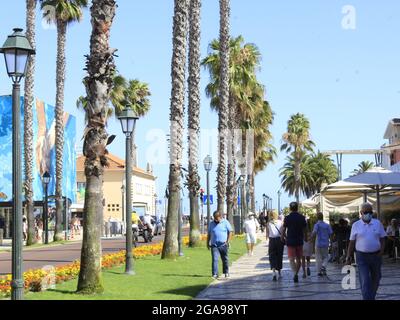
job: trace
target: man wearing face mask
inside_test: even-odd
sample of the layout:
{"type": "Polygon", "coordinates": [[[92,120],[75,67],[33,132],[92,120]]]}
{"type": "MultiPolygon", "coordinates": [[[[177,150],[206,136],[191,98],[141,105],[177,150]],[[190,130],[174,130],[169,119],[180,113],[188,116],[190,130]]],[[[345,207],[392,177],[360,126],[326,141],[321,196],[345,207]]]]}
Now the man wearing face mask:
{"type": "Polygon", "coordinates": [[[355,248],[356,252],[356,258],[362,294],[364,300],[375,300],[376,295],[381,277],[382,256],[384,252],[384,248],[386,233],[382,224],[379,220],[373,218],[373,210],[372,205],[368,203],[363,203],[361,210],[361,219],[354,223],[351,230],[350,241],[346,261],[350,265],[355,248]]]}
{"type": "Polygon", "coordinates": [[[212,276],[214,279],[218,279],[218,261],[220,255],[223,265],[223,273],[225,274],[225,278],[229,278],[229,264],[228,255],[229,243],[232,237],[233,233],[233,229],[228,220],[222,218],[221,212],[215,211],[213,215],[214,219],[209,226],[207,240],[207,248],[211,249],[212,257],[212,276]]]}

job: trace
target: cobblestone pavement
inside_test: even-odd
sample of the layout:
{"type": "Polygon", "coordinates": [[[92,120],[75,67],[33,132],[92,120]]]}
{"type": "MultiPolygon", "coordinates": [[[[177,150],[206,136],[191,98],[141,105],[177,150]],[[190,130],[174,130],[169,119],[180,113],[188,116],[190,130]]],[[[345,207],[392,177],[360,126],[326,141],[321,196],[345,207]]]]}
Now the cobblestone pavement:
{"type": "MultiPolygon", "coordinates": [[[[342,281],[347,275],[346,269],[342,275],[342,265],[329,263],[327,271],[328,277],[318,277],[315,267],[315,260],[311,259],[311,276],[304,279],[302,278],[303,272],[299,271],[299,283],[293,283],[293,274],[291,270],[285,249],[284,261],[282,273],[283,277],[276,282],[272,282],[272,272],[270,268],[267,254],[268,250],[267,240],[263,240],[260,244],[255,247],[254,256],[244,256],[234,262],[230,268],[230,279],[217,280],[199,294],[195,299],[204,300],[284,300],[361,300],[361,295],[357,271],[356,280],[356,289],[345,290],[342,286],[342,281]]],[[[378,291],[377,300],[400,300],[400,259],[397,263],[385,258],[382,270],[382,277],[381,284],[378,291]]]]}

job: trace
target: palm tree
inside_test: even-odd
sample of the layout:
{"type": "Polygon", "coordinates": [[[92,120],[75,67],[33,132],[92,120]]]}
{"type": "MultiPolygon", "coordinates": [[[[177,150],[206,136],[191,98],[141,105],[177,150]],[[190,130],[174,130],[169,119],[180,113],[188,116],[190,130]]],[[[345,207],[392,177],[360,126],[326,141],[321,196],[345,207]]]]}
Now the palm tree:
{"type": "MultiPolygon", "coordinates": [[[[337,169],[331,158],[327,155],[325,155],[318,151],[316,154],[303,152],[301,155],[300,166],[300,188],[299,186],[300,193],[304,194],[308,198],[315,194],[320,192],[323,184],[331,184],[337,180],[337,169]]],[[[283,188],[292,196],[296,192],[295,176],[296,160],[293,153],[287,158],[287,162],[281,170],[280,174],[283,188]]]]}
{"type": "Polygon", "coordinates": [[[268,102],[264,100],[262,107],[256,115],[255,119],[251,125],[251,126],[254,131],[254,160],[250,183],[250,189],[251,209],[254,213],[256,211],[255,202],[255,175],[262,171],[273,161],[276,156],[276,149],[271,143],[272,135],[270,131],[270,127],[273,123],[274,118],[274,114],[268,102]]]}
{"type": "MultiPolygon", "coordinates": [[[[254,103],[248,96],[255,96],[255,93],[263,93],[262,89],[257,82],[255,72],[259,67],[261,56],[258,49],[254,44],[244,43],[244,38],[240,36],[230,40],[229,83],[229,111],[228,128],[230,133],[228,141],[228,164],[227,187],[227,215],[229,220],[233,223],[233,218],[232,213],[237,202],[235,198],[236,182],[236,151],[238,143],[237,138],[241,139],[237,133],[237,129],[243,128],[248,121],[254,120],[254,115],[261,99],[254,103]]],[[[202,61],[202,65],[209,71],[210,77],[210,82],[206,88],[206,94],[211,100],[211,108],[219,112],[220,102],[219,104],[220,74],[221,67],[220,58],[220,44],[218,40],[213,40],[210,45],[210,54],[202,61]]]]}
{"type": "Polygon", "coordinates": [[[300,194],[304,194],[308,199],[313,193],[313,187],[312,187],[314,183],[311,166],[311,156],[304,151],[295,155],[294,152],[286,158],[287,161],[280,171],[280,175],[281,179],[282,187],[290,196],[300,194]],[[300,177],[296,182],[296,171],[299,166],[300,177]]]}
{"type": "Polygon", "coordinates": [[[88,75],[84,80],[88,101],[86,110],[89,120],[84,133],[83,153],[86,158],[85,165],[86,186],[84,212],[83,236],[80,265],[80,269],[77,292],[87,294],[98,293],[103,291],[101,272],[101,259],[102,255],[101,242],[101,228],[103,221],[103,190],[102,192],[104,167],[108,165],[106,155],[109,136],[106,130],[108,104],[109,102],[115,73],[114,56],[115,51],[109,47],[110,33],[117,5],[115,0],[93,0],[91,8],[92,26],[92,32],[90,42],[90,54],[87,58],[87,67],[88,75]]]}
{"type": "MultiPolygon", "coordinates": [[[[147,114],[150,109],[150,102],[149,97],[151,94],[147,83],[143,83],[136,79],[127,81],[123,76],[118,74],[113,77],[113,85],[110,97],[110,102],[112,106],[109,106],[107,112],[107,117],[118,116],[125,107],[131,108],[135,112],[138,117],[142,117],[147,114]]],[[[136,148],[135,143],[135,134],[133,131],[131,142],[131,155],[134,165],[137,166],[137,161],[135,152],[136,148]]],[[[85,111],[87,104],[87,97],[80,96],[76,103],[77,108],[85,111]]],[[[86,115],[85,121],[87,124],[87,113],[86,115]]]]}
{"type": "MultiPolygon", "coordinates": [[[[138,117],[143,117],[149,112],[150,108],[150,103],[149,96],[151,96],[148,84],[141,82],[137,79],[133,80],[129,80],[125,88],[121,88],[117,86],[118,91],[122,89],[122,92],[115,92],[115,96],[116,97],[112,96],[112,102],[115,108],[116,115],[117,115],[127,106],[135,112],[138,117]],[[122,94],[122,99],[118,101],[118,94],[122,94]]],[[[135,137],[135,132],[133,132],[131,142],[131,157],[133,160],[133,164],[137,166],[136,152],[135,137]]]]}
{"type": "Polygon", "coordinates": [[[173,24],[173,52],[171,66],[172,84],[170,114],[170,166],[168,188],[169,196],[165,238],[162,253],[162,259],[169,258],[176,258],[178,255],[178,215],[180,203],[181,179],[182,139],[183,141],[185,90],[186,55],[187,46],[188,26],[189,0],[175,0],[173,24]]]}
{"type": "Polygon", "coordinates": [[[220,35],[219,39],[220,47],[220,72],[219,95],[219,108],[218,112],[219,118],[218,122],[219,140],[219,155],[217,173],[217,210],[223,213],[226,189],[226,138],[229,133],[227,132],[228,126],[227,120],[228,116],[229,98],[229,73],[230,51],[229,47],[230,35],[230,0],[220,0],[220,35]]]}
{"type": "Polygon", "coordinates": [[[312,187],[314,193],[319,193],[321,190],[323,184],[329,184],[334,183],[337,179],[338,173],[337,168],[332,160],[329,156],[318,151],[316,154],[312,154],[310,161],[311,169],[314,183],[312,187]]]}
{"type": "Polygon", "coordinates": [[[56,135],[56,189],[55,193],[56,197],[56,221],[54,237],[54,241],[59,241],[63,239],[62,234],[62,208],[63,204],[62,195],[63,157],[64,135],[64,125],[63,121],[64,111],[64,91],[65,81],[66,59],[65,55],[67,27],[70,23],[81,20],[83,15],[82,9],[88,6],[88,0],[44,0],[42,3],[42,8],[53,7],[55,14],[50,11],[43,13],[48,22],[56,24],[57,28],[57,51],[56,74],[56,108],[55,113],[56,125],[55,129],[56,135]]]}
{"type": "Polygon", "coordinates": [[[369,161],[362,161],[362,162],[358,164],[358,168],[353,170],[351,174],[351,176],[354,176],[365,172],[369,170],[370,169],[371,169],[376,165],[373,162],[369,161]]]}
{"type": "MultiPolygon", "coordinates": [[[[33,194],[33,115],[34,93],[35,56],[35,55],[32,55],[28,63],[27,71],[25,81],[24,112],[24,156],[25,178],[24,186],[26,203],[26,213],[28,225],[27,246],[31,245],[37,242],[35,231],[34,209],[33,194]]],[[[37,0],[26,0],[26,22],[27,30],[26,35],[33,49],[35,49],[36,45],[35,36],[35,32],[36,8],[37,0]]]]}
{"type": "Polygon", "coordinates": [[[200,232],[199,209],[199,200],[200,178],[198,172],[198,166],[200,119],[200,52],[201,30],[200,26],[201,14],[201,0],[190,0],[189,19],[190,23],[189,38],[189,69],[188,88],[189,92],[188,115],[188,144],[189,148],[188,153],[189,162],[187,180],[187,184],[189,192],[190,204],[190,222],[189,245],[193,247],[197,246],[201,241],[200,232]]]}
{"type": "Polygon", "coordinates": [[[312,147],[314,146],[314,142],[311,141],[310,136],[310,125],[309,120],[302,114],[298,113],[292,116],[288,122],[287,131],[283,136],[283,143],[281,147],[281,151],[285,150],[287,152],[293,152],[294,161],[294,171],[295,193],[296,201],[299,202],[300,193],[301,173],[301,161],[305,151],[307,150],[312,151],[312,147]]]}
{"type": "MultiPolygon", "coordinates": [[[[108,106],[107,111],[107,117],[108,119],[115,115],[117,111],[118,112],[124,108],[122,104],[124,97],[124,92],[127,87],[127,81],[121,74],[116,74],[113,78],[112,91],[111,89],[110,100],[111,106],[108,106]]],[[[85,96],[81,96],[76,100],[76,105],[77,109],[82,110],[85,114],[85,124],[89,123],[88,122],[88,112],[87,114],[88,98],[85,96]]]]}

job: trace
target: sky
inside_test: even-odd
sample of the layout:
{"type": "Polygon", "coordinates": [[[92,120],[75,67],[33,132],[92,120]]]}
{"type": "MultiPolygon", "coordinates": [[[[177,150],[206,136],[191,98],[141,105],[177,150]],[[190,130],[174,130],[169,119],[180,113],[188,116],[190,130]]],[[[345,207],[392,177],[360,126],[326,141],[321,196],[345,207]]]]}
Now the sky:
{"type": "MultiPolygon", "coordinates": [[[[266,86],[266,96],[276,116],[271,130],[274,137],[273,143],[279,150],[289,117],[300,111],[310,120],[312,139],[319,150],[375,149],[385,143],[383,135],[389,120],[399,116],[400,88],[400,42],[396,40],[400,30],[400,2],[396,0],[302,0],[231,0],[231,36],[242,35],[246,41],[257,45],[262,55],[262,65],[257,78],[266,86]]],[[[171,89],[171,68],[173,0],[117,0],[118,7],[111,34],[111,46],[118,49],[116,63],[119,72],[127,78],[148,83],[152,94],[150,112],[137,122],[136,136],[139,166],[145,168],[147,162],[152,163],[157,180],[157,195],[163,197],[168,180],[168,152],[164,136],[169,133],[169,113],[171,89]]],[[[69,25],[67,39],[67,67],[65,91],[65,111],[77,116],[77,150],[83,148],[81,138],[84,127],[84,114],[76,109],[76,99],[85,92],[82,80],[85,76],[85,55],[89,53],[89,41],[91,30],[89,10],[85,10],[83,22],[69,25]]],[[[37,60],[35,82],[35,97],[55,105],[56,30],[44,22],[38,9],[37,16],[37,60]]],[[[215,134],[218,123],[217,114],[209,109],[210,102],[203,92],[210,76],[202,68],[201,81],[201,120],[202,136],[200,160],[210,153],[214,161],[211,179],[212,193],[215,197],[217,150],[215,134]]],[[[277,193],[281,186],[279,172],[285,161],[286,154],[280,151],[275,162],[256,177],[257,208],[261,206],[263,192],[273,198],[273,206],[277,208],[277,193]]],[[[207,55],[209,43],[219,35],[219,8],[217,0],[203,0],[202,15],[202,58],[207,55]]],[[[4,2],[0,15],[0,42],[4,41],[14,27],[25,27],[25,0],[4,2]]],[[[108,123],[108,133],[118,135],[109,148],[110,152],[124,159],[124,137],[117,119],[108,123]]],[[[363,160],[374,161],[374,156],[355,156],[343,155],[343,175],[344,179],[363,160]]],[[[0,94],[11,94],[11,84],[6,74],[4,63],[0,63],[0,94]]],[[[282,207],[293,199],[284,193],[281,198],[282,207]]],[[[184,191],[184,214],[189,211],[186,189],[184,191]]],[[[205,188],[205,172],[200,165],[201,185],[205,188]]]]}

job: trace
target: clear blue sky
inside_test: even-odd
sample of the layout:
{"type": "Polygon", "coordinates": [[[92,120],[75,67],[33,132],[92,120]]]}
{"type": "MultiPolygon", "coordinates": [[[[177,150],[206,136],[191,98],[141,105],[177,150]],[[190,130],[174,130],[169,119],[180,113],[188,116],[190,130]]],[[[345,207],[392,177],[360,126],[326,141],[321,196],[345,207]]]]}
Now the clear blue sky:
{"type": "MultiPolygon", "coordinates": [[[[292,0],[232,0],[232,36],[243,35],[247,42],[253,42],[258,46],[263,56],[262,67],[259,77],[267,89],[267,97],[276,115],[273,127],[274,143],[278,149],[289,117],[293,113],[302,112],[310,119],[312,137],[319,150],[377,148],[384,143],[383,134],[389,119],[399,116],[400,94],[400,45],[398,39],[400,28],[400,2],[395,0],[333,0],[329,1],[317,0],[296,1],[292,0]],[[343,14],[341,9],[346,5],[353,5],[356,11],[356,28],[349,30],[342,27],[343,14]]],[[[150,113],[137,123],[137,143],[139,147],[139,164],[144,168],[146,164],[146,154],[151,146],[150,137],[169,133],[170,72],[173,4],[172,0],[149,0],[143,1],[119,0],[117,13],[112,32],[111,46],[118,48],[117,68],[125,77],[136,78],[148,83],[152,92],[150,113]]],[[[67,75],[65,91],[65,111],[77,116],[78,148],[82,144],[80,140],[84,121],[83,114],[75,108],[76,97],[85,93],[81,82],[84,75],[85,54],[89,52],[90,16],[87,9],[82,23],[71,25],[68,30],[67,55],[67,75]]],[[[54,105],[55,92],[56,31],[45,26],[38,11],[37,28],[37,39],[36,96],[54,105]]],[[[13,27],[25,27],[25,0],[7,1],[0,12],[0,39],[2,43],[13,27]]],[[[277,192],[280,187],[279,169],[283,165],[286,154],[280,153],[275,163],[256,178],[257,198],[260,206],[263,192],[272,196],[276,208],[277,192]]],[[[206,55],[209,42],[218,36],[218,1],[204,0],[202,16],[202,56],[206,55]]],[[[209,110],[209,102],[203,93],[201,123],[203,129],[217,129],[217,115],[209,110]]],[[[118,136],[110,148],[111,152],[124,158],[124,142],[118,122],[112,120],[107,129],[118,136]]],[[[163,196],[168,177],[168,164],[158,164],[153,167],[158,178],[158,194],[163,196]]],[[[373,160],[373,156],[344,156],[343,173],[345,177],[362,160],[373,160]]],[[[0,94],[9,94],[11,85],[5,74],[4,64],[0,62],[0,94]]],[[[202,71],[202,93],[208,80],[208,75],[202,71]]],[[[281,204],[286,205],[290,199],[284,194],[281,204]]],[[[202,159],[210,150],[202,150],[202,159]]],[[[202,186],[206,186],[202,169],[202,186]]],[[[211,181],[215,184],[215,171],[211,181]]],[[[211,150],[215,156],[217,150],[211,150]]]]}

